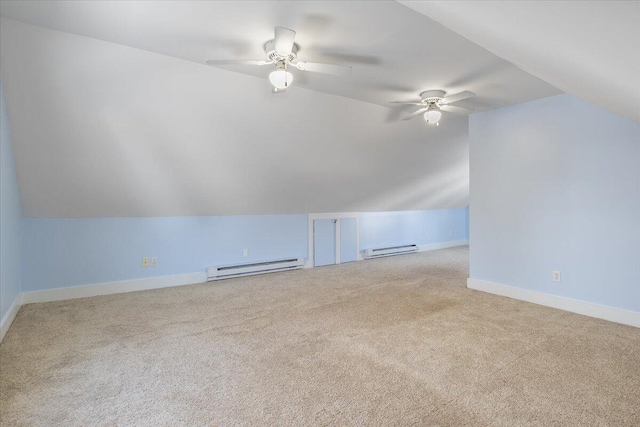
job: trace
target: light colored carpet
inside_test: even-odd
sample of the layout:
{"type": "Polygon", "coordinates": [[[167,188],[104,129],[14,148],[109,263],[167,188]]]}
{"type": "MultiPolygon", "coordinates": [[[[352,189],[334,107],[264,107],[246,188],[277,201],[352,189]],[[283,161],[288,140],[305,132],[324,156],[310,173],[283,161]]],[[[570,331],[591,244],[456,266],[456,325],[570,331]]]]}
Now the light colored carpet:
{"type": "Polygon", "coordinates": [[[127,425],[131,426],[278,425],[431,425],[454,426],[583,425],[640,426],[640,330],[467,289],[468,248],[443,250],[326,267],[150,291],[23,306],[0,348],[2,426],[46,426],[127,425]]]}

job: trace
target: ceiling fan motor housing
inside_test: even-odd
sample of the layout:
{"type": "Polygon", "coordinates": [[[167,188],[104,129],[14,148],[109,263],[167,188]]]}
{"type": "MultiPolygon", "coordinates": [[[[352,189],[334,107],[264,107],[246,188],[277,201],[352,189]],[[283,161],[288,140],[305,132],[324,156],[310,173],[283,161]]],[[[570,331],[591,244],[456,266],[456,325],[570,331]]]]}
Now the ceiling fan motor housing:
{"type": "Polygon", "coordinates": [[[277,53],[275,49],[275,40],[270,40],[264,44],[264,49],[266,54],[270,61],[276,62],[280,60],[284,60],[288,62],[294,61],[297,57],[298,45],[294,43],[292,47],[291,52],[288,57],[284,57],[277,53]]]}
{"type": "Polygon", "coordinates": [[[441,90],[428,90],[430,91],[425,91],[420,94],[423,103],[434,104],[436,104],[442,100],[445,96],[445,92],[441,90]]]}

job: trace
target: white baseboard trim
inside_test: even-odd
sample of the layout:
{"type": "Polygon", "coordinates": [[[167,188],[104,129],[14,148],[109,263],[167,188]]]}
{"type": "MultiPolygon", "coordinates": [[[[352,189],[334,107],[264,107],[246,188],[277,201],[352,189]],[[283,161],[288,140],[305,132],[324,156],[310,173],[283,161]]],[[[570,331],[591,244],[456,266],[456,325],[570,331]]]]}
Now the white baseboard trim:
{"type": "Polygon", "coordinates": [[[537,304],[567,311],[591,317],[640,328],[640,312],[635,312],[596,304],[536,291],[496,283],[478,279],[469,278],[467,281],[468,288],[537,304]]]}
{"type": "Polygon", "coordinates": [[[57,301],[80,298],[130,292],[178,286],[206,282],[206,272],[200,272],[186,274],[166,276],[162,276],[104,283],[37,291],[23,292],[23,304],[57,301]]]}
{"type": "Polygon", "coordinates": [[[458,240],[454,241],[450,241],[430,244],[418,245],[419,249],[419,252],[435,250],[442,249],[459,246],[464,246],[469,245],[469,240],[458,240]]]}
{"type": "MultiPolygon", "coordinates": [[[[170,287],[206,282],[206,272],[198,272],[179,275],[163,276],[103,283],[85,285],[36,291],[23,292],[21,296],[21,304],[40,303],[96,296],[170,287]]],[[[441,249],[458,246],[468,245],[468,240],[453,241],[422,245],[419,245],[419,251],[425,251],[441,249]]]]}
{"type": "Polygon", "coordinates": [[[15,318],[20,308],[23,303],[23,295],[21,292],[16,298],[5,315],[0,322],[0,343],[4,338],[15,318]]]}

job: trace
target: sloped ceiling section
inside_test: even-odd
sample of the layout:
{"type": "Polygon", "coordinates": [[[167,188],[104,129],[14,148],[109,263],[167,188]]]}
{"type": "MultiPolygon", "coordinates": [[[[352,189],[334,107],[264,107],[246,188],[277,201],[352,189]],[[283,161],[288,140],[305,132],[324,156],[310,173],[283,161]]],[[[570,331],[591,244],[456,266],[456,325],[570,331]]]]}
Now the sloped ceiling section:
{"type": "Polygon", "coordinates": [[[437,21],[493,53],[565,92],[605,108],[640,123],[640,2],[634,1],[399,1],[407,6],[437,21]]]}
{"type": "MultiPolygon", "coordinates": [[[[299,60],[345,64],[353,67],[352,75],[338,78],[317,73],[307,73],[292,69],[296,86],[386,106],[392,101],[416,99],[423,90],[440,89],[453,93],[469,90],[479,95],[460,104],[478,112],[561,93],[556,88],[516,67],[429,18],[393,1],[13,1],[3,0],[0,4],[0,13],[3,17],[42,27],[111,42],[202,64],[207,59],[265,59],[263,44],[273,38],[274,25],[289,27],[297,31],[295,39],[300,48],[298,56],[299,60]]],[[[226,66],[233,71],[266,79],[272,67],[226,66]]]]}
{"type": "Polygon", "coordinates": [[[388,123],[389,109],[376,105],[293,86],[285,95],[271,95],[263,79],[108,42],[2,19],[0,26],[0,63],[5,87],[19,186],[26,217],[170,216],[402,210],[458,207],[468,204],[468,130],[466,118],[447,118],[440,127],[427,127],[421,120],[388,123]]]}

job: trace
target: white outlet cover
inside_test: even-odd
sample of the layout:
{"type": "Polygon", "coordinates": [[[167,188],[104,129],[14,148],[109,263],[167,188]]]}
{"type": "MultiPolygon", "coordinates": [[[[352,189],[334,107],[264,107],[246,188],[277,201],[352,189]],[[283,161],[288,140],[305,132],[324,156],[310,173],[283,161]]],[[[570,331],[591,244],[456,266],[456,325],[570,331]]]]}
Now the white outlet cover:
{"type": "Polygon", "coordinates": [[[152,267],[156,267],[158,264],[158,259],[157,257],[153,257],[151,260],[151,265],[152,267]]]}
{"type": "Polygon", "coordinates": [[[244,248],[246,249],[243,249],[243,257],[247,257],[248,255],[248,249],[244,248]]]}

